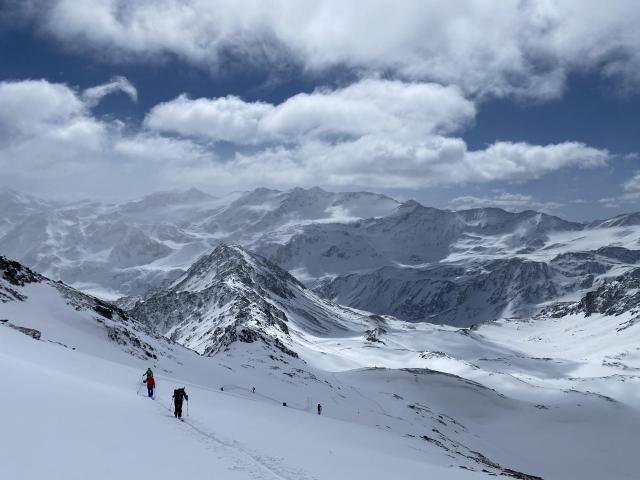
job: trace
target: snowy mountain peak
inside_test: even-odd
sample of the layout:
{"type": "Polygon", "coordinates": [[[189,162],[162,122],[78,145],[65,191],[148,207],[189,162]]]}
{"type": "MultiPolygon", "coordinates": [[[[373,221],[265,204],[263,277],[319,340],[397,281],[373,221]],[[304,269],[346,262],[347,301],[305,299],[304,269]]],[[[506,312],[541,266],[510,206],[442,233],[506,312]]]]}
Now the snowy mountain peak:
{"type": "Polygon", "coordinates": [[[323,336],[352,331],[363,332],[374,323],[367,314],[342,307],[317,296],[287,272],[264,258],[235,245],[218,245],[210,254],[202,257],[180,278],[167,289],[160,290],[131,308],[132,315],[152,326],[179,343],[205,355],[214,354],[238,341],[252,343],[258,340],[277,355],[297,356],[296,343],[310,335],[323,336]],[[290,334],[295,331],[295,338],[290,334]]]}
{"type": "Polygon", "coordinates": [[[136,210],[146,208],[157,208],[174,205],[188,205],[214,200],[216,198],[193,187],[187,190],[172,190],[153,193],[138,200],[126,203],[121,207],[127,210],[136,210]]]}
{"type": "Polygon", "coordinates": [[[171,285],[170,290],[200,292],[221,283],[251,287],[255,286],[268,289],[273,293],[285,298],[293,296],[290,286],[301,289],[307,288],[287,272],[257,255],[251,253],[237,245],[219,244],[211,253],[200,258],[192,265],[186,273],[171,285]]]}
{"type": "Polygon", "coordinates": [[[326,195],[330,193],[323,189],[317,186],[311,187],[306,189],[301,187],[296,187],[288,191],[292,195],[326,195]]]}
{"type": "Polygon", "coordinates": [[[427,208],[418,202],[414,200],[409,200],[407,201],[402,203],[398,205],[397,209],[397,213],[406,213],[417,210],[418,209],[423,209],[427,208]]]}
{"type": "Polygon", "coordinates": [[[590,225],[595,228],[607,228],[614,227],[635,226],[640,225],[640,212],[634,212],[632,213],[622,214],[606,220],[601,220],[593,222],[590,225]]]}
{"type": "Polygon", "coordinates": [[[503,233],[520,225],[527,224],[533,226],[541,232],[545,232],[553,230],[565,231],[568,230],[582,230],[585,226],[580,223],[567,221],[558,217],[544,213],[531,210],[526,210],[518,212],[512,212],[504,210],[500,208],[489,207],[487,208],[479,208],[464,210],[460,210],[456,212],[469,226],[478,228],[484,231],[492,232],[493,231],[503,233]]]}

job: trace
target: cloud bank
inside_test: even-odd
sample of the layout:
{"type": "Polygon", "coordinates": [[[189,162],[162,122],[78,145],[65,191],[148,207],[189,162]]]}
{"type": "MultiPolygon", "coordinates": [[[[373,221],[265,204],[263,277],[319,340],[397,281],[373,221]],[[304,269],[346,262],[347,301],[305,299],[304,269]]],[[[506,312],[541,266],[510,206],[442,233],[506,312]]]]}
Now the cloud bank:
{"type": "Polygon", "coordinates": [[[264,66],[288,63],[298,65],[310,72],[319,72],[336,67],[346,67],[366,74],[386,73],[399,80],[426,81],[459,86],[466,95],[519,96],[544,99],[561,96],[567,75],[573,72],[598,70],[603,76],[616,78],[623,88],[637,89],[640,84],[640,13],[635,0],[565,0],[558,2],[543,0],[462,0],[451,2],[432,0],[375,0],[298,2],[287,0],[158,0],[152,1],[104,0],[22,0],[22,10],[51,36],[75,49],[92,51],[114,61],[160,61],[170,55],[218,73],[225,70],[227,59],[264,66]]]}
{"type": "MultiPolygon", "coordinates": [[[[337,188],[412,189],[485,184],[490,191],[496,182],[525,182],[564,169],[600,168],[614,157],[609,151],[573,141],[544,145],[501,140],[474,150],[462,138],[489,96],[543,100],[562,96],[567,76],[577,72],[595,72],[615,80],[619,90],[640,87],[640,11],[632,0],[604,2],[594,0],[461,0],[453,3],[430,0],[375,0],[298,2],[282,0],[142,0],[134,2],[122,0],[13,0],[12,18],[23,17],[40,33],[70,49],[116,65],[174,60],[223,76],[231,64],[239,68],[259,66],[264,72],[290,65],[290,70],[333,79],[331,72],[346,72],[351,84],[332,84],[308,93],[294,94],[279,103],[246,100],[237,96],[190,98],[186,92],[148,109],[142,123],[98,116],[93,109],[106,95],[123,93],[136,102],[139,90],[122,76],[82,91],[74,86],[37,79],[0,82],[0,165],[5,173],[29,186],[47,184],[49,177],[93,192],[112,184],[121,188],[148,185],[154,189],[195,185],[221,189],[323,185],[337,188]]],[[[516,198],[497,200],[518,203],[516,198]]]]}
{"type": "Polygon", "coordinates": [[[296,94],[277,106],[262,102],[246,102],[235,96],[210,99],[202,98],[192,100],[183,95],[172,101],[155,106],[146,117],[146,126],[157,130],[238,143],[295,142],[307,139],[356,138],[371,135],[408,141],[417,141],[430,135],[459,130],[474,119],[476,112],[475,105],[463,97],[459,89],[430,83],[409,83],[385,80],[367,79],[337,90],[322,89],[310,94],[296,94]]]}
{"type": "Polygon", "coordinates": [[[544,146],[500,141],[480,150],[472,150],[455,134],[475,119],[475,106],[457,88],[433,84],[367,79],[343,88],[296,95],[277,105],[261,102],[248,102],[236,97],[190,99],[184,95],[151,108],[141,129],[119,121],[95,117],[90,108],[107,93],[123,90],[135,99],[133,86],[124,79],[80,91],[69,86],[40,80],[0,82],[0,161],[5,173],[31,182],[57,178],[88,189],[142,179],[159,187],[199,185],[229,189],[258,185],[278,187],[322,185],[336,187],[405,188],[528,180],[568,167],[589,168],[604,166],[610,158],[609,152],[572,141],[544,146]]]}
{"type": "Polygon", "coordinates": [[[501,191],[494,191],[491,195],[481,196],[482,197],[469,195],[454,198],[448,203],[448,207],[454,210],[458,210],[495,207],[504,209],[508,211],[514,211],[533,210],[545,212],[552,212],[563,205],[557,202],[549,202],[539,201],[531,195],[501,191]]]}

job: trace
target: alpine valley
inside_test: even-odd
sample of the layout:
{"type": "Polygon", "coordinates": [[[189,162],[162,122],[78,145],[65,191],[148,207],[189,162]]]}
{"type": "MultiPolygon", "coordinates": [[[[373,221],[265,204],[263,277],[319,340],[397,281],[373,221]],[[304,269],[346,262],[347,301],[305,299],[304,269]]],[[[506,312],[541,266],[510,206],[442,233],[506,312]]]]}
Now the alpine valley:
{"type": "Polygon", "coordinates": [[[337,193],[298,188],[287,191],[260,189],[218,197],[196,190],[160,192],[135,201],[115,204],[47,201],[11,191],[0,192],[0,373],[5,384],[20,385],[3,398],[3,409],[17,413],[3,419],[4,442],[0,440],[0,478],[87,478],[143,478],[152,458],[157,478],[185,478],[266,479],[466,479],[499,477],[523,479],[636,479],[638,474],[635,455],[640,415],[640,213],[584,224],[533,211],[511,212],[499,209],[441,210],[368,192],[337,193]],[[182,423],[175,420],[169,409],[173,387],[186,386],[192,410],[182,423]],[[140,374],[151,366],[158,386],[155,403],[142,396],[140,374]],[[87,432],[101,432],[87,442],[87,432]]]}

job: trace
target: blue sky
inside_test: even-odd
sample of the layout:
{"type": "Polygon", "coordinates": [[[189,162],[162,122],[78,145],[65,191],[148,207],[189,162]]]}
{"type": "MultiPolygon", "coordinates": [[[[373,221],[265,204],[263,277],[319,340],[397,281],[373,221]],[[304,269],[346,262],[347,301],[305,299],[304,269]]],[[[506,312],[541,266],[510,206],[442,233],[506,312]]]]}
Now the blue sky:
{"type": "Polygon", "coordinates": [[[640,209],[640,35],[637,30],[640,8],[630,0],[610,1],[605,9],[599,1],[516,1],[404,2],[400,8],[383,0],[348,4],[327,0],[306,8],[293,2],[169,0],[131,2],[108,0],[9,1],[4,3],[0,33],[0,185],[40,195],[113,199],[136,197],[159,189],[197,187],[215,194],[261,186],[280,188],[318,185],[331,190],[373,190],[439,207],[460,208],[491,205],[518,210],[532,208],[575,219],[601,218],[640,209]]]}

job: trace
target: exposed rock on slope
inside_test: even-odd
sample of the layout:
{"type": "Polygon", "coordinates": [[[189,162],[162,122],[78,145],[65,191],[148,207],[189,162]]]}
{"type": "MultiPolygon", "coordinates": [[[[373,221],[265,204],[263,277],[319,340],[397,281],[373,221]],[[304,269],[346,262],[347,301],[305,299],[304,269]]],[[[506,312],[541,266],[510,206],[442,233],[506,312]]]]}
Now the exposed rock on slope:
{"type": "Polygon", "coordinates": [[[573,302],[558,303],[546,308],[541,312],[540,316],[561,317],[581,313],[587,316],[598,314],[614,317],[626,314],[625,322],[618,329],[625,329],[640,321],[640,268],[636,268],[621,275],[608,279],[596,289],[587,292],[579,301],[573,302]]]}
{"type": "MultiPolygon", "coordinates": [[[[70,333],[66,338],[78,337],[78,347],[83,343],[82,336],[90,332],[106,337],[118,345],[126,352],[142,359],[153,359],[157,357],[159,349],[157,343],[159,339],[149,328],[133,319],[124,311],[113,305],[78,291],[60,282],[55,282],[33,271],[19,263],[0,256],[0,303],[9,304],[3,309],[7,318],[3,318],[5,325],[14,328],[35,338],[57,342],[58,334],[61,328],[70,333]]],[[[70,345],[71,349],[77,345],[70,345]]]]}
{"type": "Polygon", "coordinates": [[[345,275],[318,285],[315,290],[320,295],[340,303],[382,314],[391,315],[411,321],[426,321],[461,326],[468,326],[506,316],[525,315],[535,310],[538,304],[558,296],[562,287],[560,282],[553,279],[556,274],[550,266],[545,263],[515,259],[499,260],[468,266],[443,264],[414,269],[387,267],[371,273],[345,275]]]}
{"type": "Polygon", "coordinates": [[[594,251],[564,253],[546,261],[536,261],[521,257],[505,258],[479,258],[474,261],[449,263],[441,262],[412,268],[405,266],[391,266],[372,271],[343,275],[318,282],[314,289],[319,295],[345,305],[412,321],[426,321],[461,326],[467,326],[504,317],[526,318],[538,312],[541,304],[558,299],[567,294],[586,291],[607,280],[609,273],[632,268],[640,259],[640,251],[617,247],[604,247],[594,251]]]}

